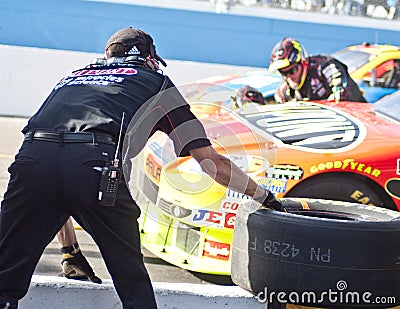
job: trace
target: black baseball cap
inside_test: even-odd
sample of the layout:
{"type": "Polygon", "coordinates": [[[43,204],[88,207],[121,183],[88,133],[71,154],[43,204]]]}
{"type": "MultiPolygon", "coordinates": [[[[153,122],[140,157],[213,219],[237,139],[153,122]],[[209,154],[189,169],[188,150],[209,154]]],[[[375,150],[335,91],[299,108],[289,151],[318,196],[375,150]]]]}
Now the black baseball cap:
{"type": "Polygon", "coordinates": [[[120,30],[114,33],[109,39],[106,44],[105,49],[107,53],[109,47],[115,44],[122,44],[124,47],[125,56],[137,56],[145,58],[149,55],[153,58],[159,61],[163,66],[167,66],[166,62],[156,53],[156,49],[151,36],[147,33],[141,30],[136,29],[129,27],[120,30]]]}

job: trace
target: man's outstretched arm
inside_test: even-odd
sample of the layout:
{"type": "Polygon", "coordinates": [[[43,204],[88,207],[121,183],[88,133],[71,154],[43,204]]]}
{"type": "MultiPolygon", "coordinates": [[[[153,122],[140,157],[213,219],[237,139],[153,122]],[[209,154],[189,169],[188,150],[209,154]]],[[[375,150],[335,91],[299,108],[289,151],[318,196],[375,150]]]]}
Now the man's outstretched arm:
{"type": "Polygon", "coordinates": [[[193,149],[189,151],[191,155],[200,165],[203,171],[206,173],[217,182],[222,185],[238,192],[243,193],[251,197],[265,206],[272,209],[281,210],[282,207],[279,201],[277,201],[272,193],[260,186],[228,158],[216,152],[212,146],[207,146],[201,148],[193,149]]]}

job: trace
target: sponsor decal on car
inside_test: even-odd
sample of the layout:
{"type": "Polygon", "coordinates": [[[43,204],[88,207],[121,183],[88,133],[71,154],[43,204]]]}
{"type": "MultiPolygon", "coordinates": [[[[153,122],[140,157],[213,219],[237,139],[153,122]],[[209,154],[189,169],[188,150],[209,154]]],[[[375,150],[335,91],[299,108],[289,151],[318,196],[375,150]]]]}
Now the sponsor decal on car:
{"type": "Polygon", "coordinates": [[[243,203],[245,201],[249,199],[243,200],[227,199],[223,199],[221,202],[219,209],[220,211],[225,212],[232,213],[236,213],[238,209],[243,203]]]}
{"type": "Polygon", "coordinates": [[[194,211],[193,210],[192,222],[197,225],[202,226],[210,226],[218,228],[222,228],[224,227],[225,219],[225,213],[217,211],[214,211],[202,209],[198,209],[194,211]]]}
{"type": "Polygon", "coordinates": [[[230,244],[223,243],[212,241],[206,239],[204,245],[203,252],[202,256],[209,257],[222,260],[229,260],[230,252],[230,244]]]}
{"type": "Polygon", "coordinates": [[[345,159],[342,160],[322,162],[318,164],[314,165],[310,167],[310,172],[313,174],[324,171],[329,170],[344,170],[349,171],[347,170],[357,171],[361,173],[370,175],[376,177],[376,178],[380,176],[381,172],[380,170],[373,167],[357,161],[353,159],[345,159]]]}
{"type": "Polygon", "coordinates": [[[149,154],[146,159],[146,172],[149,177],[150,178],[157,183],[161,182],[160,181],[161,170],[161,166],[157,161],[152,154],[149,154]]]}
{"type": "Polygon", "coordinates": [[[191,221],[190,223],[199,226],[204,226],[221,229],[226,228],[233,229],[236,218],[236,213],[231,213],[201,209],[199,209],[192,212],[191,221]]]}
{"type": "Polygon", "coordinates": [[[220,207],[219,205],[219,210],[222,212],[232,213],[236,213],[239,207],[252,198],[242,193],[239,193],[230,189],[227,189],[226,194],[226,198],[221,200],[220,207]]]}
{"type": "Polygon", "coordinates": [[[331,152],[343,152],[352,149],[357,146],[365,139],[366,133],[366,129],[363,123],[359,120],[340,110],[314,103],[286,103],[285,106],[274,105],[262,106],[256,109],[238,110],[237,113],[249,127],[268,139],[275,138],[277,144],[284,146],[311,152],[318,152],[322,153],[331,152]]]}
{"type": "Polygon", "coordinates": [[[161,161],[163,149],[162,145],[155,141],[149,143],[148,147],[155,156],[161,161]]]}
{"type": "Polygon", "coordinates": [[[245,199],[249,200],[251,198],[246,195],[242,193],[239,193],[235,191],[228,188],[226,192],[226,195],[227,199],[235,199],[240,200],[245,199]]]}
{"type": "Polygon", "coordinates": [[[287,179],[300,180],[303,176],[304,172],[300,166],[289,164],[277,164],[272,167],[267,169],[266,174],[267,177],[282,178],[287,179]]]}
{"type": "Polygon", "coordinates": [[[226,213],[225,216],[225,222],[224,227],[226,228],[233,229],[235,224],[236,218],[236,214],[232,213],[226,213]]]}
{"type": "Polygon", "coordinates": [[[286,179],[280,179],[271,177],[267,177],[265,178],[260,178],[258,181],[258,183],[264,187],[266,189],[272,192],[273,193],[281,193],[286,192],[286,189],[288,180],[286,179]]]}

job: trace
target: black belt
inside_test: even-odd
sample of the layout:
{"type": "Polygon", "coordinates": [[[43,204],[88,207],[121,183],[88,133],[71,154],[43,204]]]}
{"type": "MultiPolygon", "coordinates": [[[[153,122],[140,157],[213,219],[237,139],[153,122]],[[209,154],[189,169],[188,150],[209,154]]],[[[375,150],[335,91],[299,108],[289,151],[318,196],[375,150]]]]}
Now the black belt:
{"type": "Polygon", "coordinates": [[[30,131],[25,134],[24,141],[29,141],[36,140],[52,142],[65,143],[86,143],[99,144],[97,143],[109,144],[115,146],[115,142],[112,136],[105,134],[101,133],[83,132],[76,132],[78,133],[70,132],[38,130],[36,131],[30,131]]]}

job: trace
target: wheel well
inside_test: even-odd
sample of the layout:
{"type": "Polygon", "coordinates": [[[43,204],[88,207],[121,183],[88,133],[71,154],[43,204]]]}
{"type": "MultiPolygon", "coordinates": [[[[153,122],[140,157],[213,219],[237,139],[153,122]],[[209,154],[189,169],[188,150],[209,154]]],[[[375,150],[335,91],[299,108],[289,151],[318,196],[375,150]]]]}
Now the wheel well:
{"type": "Polygon", "coordinates": [[[360,203],[365,204],[369,204],[393,210],[398,210],[393,200],[384,190],[379,184],[367,177],[357,174],[346,172],[331,172],[312,176],[297,184],[286,193],[284,197],[306,197],[319,198],[334,199],[343,201],[360,203]],[[364,194],[364,198],[358,200],[354,195],[356,191],[364,194]]]}

